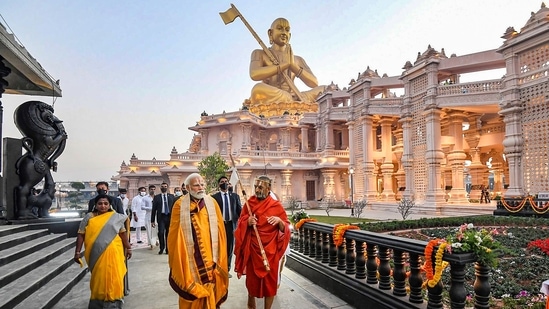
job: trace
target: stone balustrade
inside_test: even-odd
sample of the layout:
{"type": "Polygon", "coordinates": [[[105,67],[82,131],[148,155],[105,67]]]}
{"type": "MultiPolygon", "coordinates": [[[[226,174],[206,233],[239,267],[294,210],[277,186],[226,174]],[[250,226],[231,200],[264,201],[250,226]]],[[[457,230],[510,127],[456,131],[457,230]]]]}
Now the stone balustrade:
{"type": "Polygon", "coordinates": [[[443,293],[442,280],[432,288],[427,287],[427,301],[423,296],[422,257],[428,242],[360,230],[348,230],[345,234],[345,242],[337,248],[333,241],[333,225],[315,222],[306,222],[299,231],[294,229],[291,240],[292,251],[290,267],[320,285],[324,285],[329,291],[356,306],[363,307],[365,302],[370,304],[369,308],[443,308],[443,302],[449,303],[452,308],[465,308],[467,293],[464,284],[466,269],[475,266],[475,308],[488,308],[491,288],[489,282],[489,268],[475,263],[475,256],[471,253],[462,253],[444,254],[443,260],[449,262],[451,281],[448,293],[443,293]]]}

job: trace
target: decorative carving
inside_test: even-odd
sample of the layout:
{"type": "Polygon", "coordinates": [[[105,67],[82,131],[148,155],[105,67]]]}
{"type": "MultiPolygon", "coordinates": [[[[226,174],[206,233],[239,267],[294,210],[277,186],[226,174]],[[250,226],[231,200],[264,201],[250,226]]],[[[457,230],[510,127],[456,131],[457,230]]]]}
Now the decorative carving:
{"type": "Polygon", "coordinates": [[[53,107],[40,101],[29,101],[22,104],[16,109],[14,119],[16,125],[23,136],[21,146],[28,151],[17,160],[16,167],[20,183],[15,189],[15,218],[24,219],[40,217],[48,217],[48,211],[51,206],[55,191],[55,184],[50,170],[57,171],[57,164],[55,160],[63,153],[66,143],[67,135],[61,120],[55,116],[53,107]],[[44,178],[44,187],[38,195],[32,195],[32,188],[44,178]]]}

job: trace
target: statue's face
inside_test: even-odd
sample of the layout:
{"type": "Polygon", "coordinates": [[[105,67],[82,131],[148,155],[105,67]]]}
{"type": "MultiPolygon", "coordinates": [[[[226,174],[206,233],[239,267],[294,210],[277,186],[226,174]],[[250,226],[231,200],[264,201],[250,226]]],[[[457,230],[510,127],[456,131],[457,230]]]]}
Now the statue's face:
{"type": "Polygon", "coordinates": [[[290,29],[290,24],[286,20],[282,20],[280,19],[274,22],[269,32],[269,34],[271,39],[274,44],[281,46],[288,44],[291,36],[290,29]]]}
{"type": "Polygon", "coordinates": [[[270,190],[270,185],[269,183],[258,179],[259,180],[256,180],[254,185],[255,193],[256,197],[260,200],[266,199],[269,194],[270,190]]]}

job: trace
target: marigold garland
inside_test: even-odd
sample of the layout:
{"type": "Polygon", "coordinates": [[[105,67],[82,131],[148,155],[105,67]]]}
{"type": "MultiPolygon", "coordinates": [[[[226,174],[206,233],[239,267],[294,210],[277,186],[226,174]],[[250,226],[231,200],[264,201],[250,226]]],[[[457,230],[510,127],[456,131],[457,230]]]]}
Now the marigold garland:
{"type": "Polygon", "coordinates": [[[298,231],[301,228],[304,223],[309,222],[317,222],[317,220],[315,219],[309,218],[305,218],[300,220],[295,224],[295,227],[298,231]]]}
{"type": "Polygon", "coordinates": [[[448,266],[448,262],[442,260],[443,255],[446,248],[448,244],[446,241],[439,239],[434,239],[429,241],[424,251],[425,261],[423,268],[426,274],[426,280],[423,285],[423,287],[428,286],[432,288],[441,280],[442,275],[442,271],[448,266]],[[437,244],[439,246],[435,255],[435,268],[433,271],[433,265],[432,256],[434,248],[437,244]]]}
{"type": "Polygon", "coordinates": [[[344,235],[347,230],[361,229],[357,226],[348,224],[336,224],[335,226],[334,224],[333,235],[333,241],[336,247],[343,245],[344,235]]]}

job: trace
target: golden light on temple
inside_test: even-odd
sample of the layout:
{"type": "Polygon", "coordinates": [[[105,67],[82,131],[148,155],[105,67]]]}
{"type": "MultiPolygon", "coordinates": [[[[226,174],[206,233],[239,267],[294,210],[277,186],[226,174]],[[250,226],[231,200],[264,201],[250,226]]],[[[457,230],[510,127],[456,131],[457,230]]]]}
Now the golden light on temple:
{"type": "Polygon", "coordinates": [[[227,121],[227,119],[223,117],[222,118],[218,118],[218,123],[223,123],[227,121]]]}

